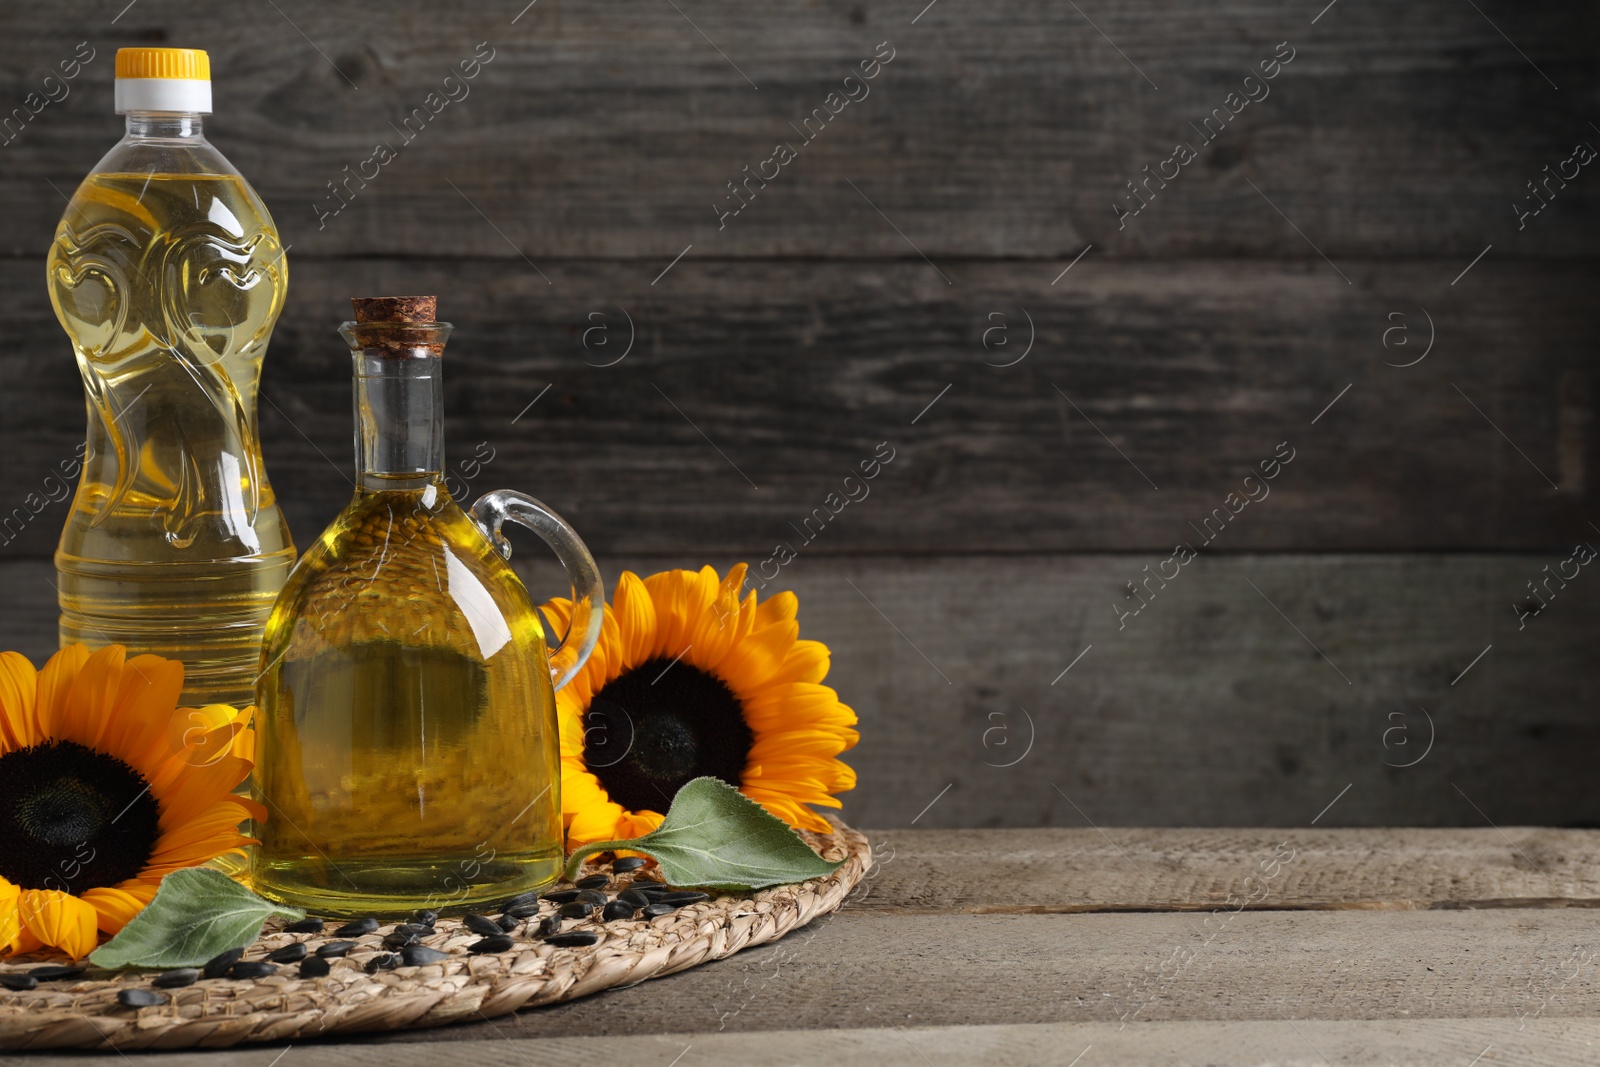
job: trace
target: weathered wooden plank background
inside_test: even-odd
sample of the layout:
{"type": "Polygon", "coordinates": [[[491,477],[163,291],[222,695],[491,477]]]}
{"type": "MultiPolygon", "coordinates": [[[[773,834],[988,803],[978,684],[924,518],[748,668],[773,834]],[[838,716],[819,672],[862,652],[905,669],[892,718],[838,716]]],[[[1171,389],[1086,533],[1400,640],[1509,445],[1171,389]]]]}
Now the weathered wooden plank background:
{"type": "MultiPolygon", "coordinates": [[[[1595,529],[1596,184],[1587,167],[1521,228],[1512,206],[1582,141],[1597,145],[1593,7],[1427,1],[1397,7],[1125,0],[1094,5],[822,2],[795,5],[505,2],[449,11],[416,1],[223,9],[194,0],[8,5],[0,17],[0,105],[17,106],[83,40],[97,50],[70,90],[0,144],[0,434],[9,512],[81,438],[81,388],[41,284],[43,257],[66,192],[115,139],[110,60],[118,45],[171,42],[211,49],[218,97],[211,135],[264,195],[292,249],[292,292],[269,358],[260,413],[270,471],[304,545],[348,495],[348,363],[332,330],[355,292],[433,290],[460,330],[449,351],[449,439],[462,457],[485,441],[496,457],[471,484],[532,490],[577,523],[608,570],[764,559],[880,441],[896,449],[867,500],[846,509],[778,579],[801,593],[806,631],[835,646],[835,682],[865,720],[850,818],[876,825],[1305,824],[1348,785],[1321,824],[1596,823],[1597,580],[1585,569],[1522,626],[1530,592],[1595,529]],[[1153,569],[1283,441],[1295,451],[1267,498],[1249,507],[1135,617],[1125,583],[1153,569]],[[736,217],[725,184],[766,158],[883,41],[894,58],[736,217]],[[490,53],[466,98],[447,106],[335,215],[330,191],[463,60],[490,53]],[[1285,41],[1294,58],[1212,143],[1196,125],[1285,41]],[[1110,206],[1182,139],[1199,155],[1120,228],[1110,206]]],[[[4,646],[48,652],[53,611],[48,560],[62,515],[57,504],[0,547],[11,605],[0,624],[4,646]]]]}
{"type": "MultiPolygon", "coordinates": [[[[1345,1067],[1457,1067],[1488,1047],[1497,1060],[1539,1067],[1587,1067],[1600,1036],[1600,1024],[1587,1019],[1453,1018],[1404,1018],[1393,1020],[1305,1019],[1151,1022],[1132,1029],[1113,1023],[994,1023],[957,1026],[882,1026],[843,1030],[714,1031],[617,1036],[529,1037],[512,1023],[495,1034],[452,1047],[462,1060],[486,1067],[560,1067],[585,1057],[617,1062],[670,1064],[676,1055],[700,1067],[792,1067],[796,1065],[870,1064],[874,1067],[1029,1067],[1043,1063],[1070,1064],[1071,1057],[1090,1050],[1100,1067],[1146,1067],[1150,1064],[1203,1064],[1207,1067],[1317,1067],[1326,1062],[1345,1067]]],[[[439,1050],[426,1046],[352,1045],[294,1046],[305,1064],[332,1067],[432,1067],[439,1050]]],[[[281,1048],[152,1053],[138,1060],[162,1067],[268,1067],[281,1048]]],[[[63,1059],[47,1052],[11,1056],[16,1067],[49,1067],[63,1059]]],[[[113,1054],[78,1063],[121,1063],[113,1054]]]]}
{"type": "MultiPolygon", "coordinates": [[[[1593,1063],[1597,1029],[1592,1005],[1599,985],[1590,908],[1600,899],[1594,832],[1508,826],[1476,829],[1080,829],[871,831],[875,865],[839,910],[780,941],[674,975],[507,1017],[459,1019],[449,1026],[334,1041],[298,1038],[294,1045],[148,1053],[144,1060],[159,1067],[195,1067],[199,1054],[228,1067],[264,1067],[288,1055],[309,1064],[565,1064],[575,1056],[660,1064],[999,1064],[1173,1064],[1405,1067],[1459,1067],[1472,1061],[1570,1067],[1593,1063]]],[[[110,1041],[141,1021],[132,1009],[84,1019],[110,1041]]],[[[50,1054],[24,1051],[7,1058],[16,1067],[44,1067],[50,1054]]],[[[79,1060],[96,1066],[123,1061],[105,1050],[79,1060]]]]}

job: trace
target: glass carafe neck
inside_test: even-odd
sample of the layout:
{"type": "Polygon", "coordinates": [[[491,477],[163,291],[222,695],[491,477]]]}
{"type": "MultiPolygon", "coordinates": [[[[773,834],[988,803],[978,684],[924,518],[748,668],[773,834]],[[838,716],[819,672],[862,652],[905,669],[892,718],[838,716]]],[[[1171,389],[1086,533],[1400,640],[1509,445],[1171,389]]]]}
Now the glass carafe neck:
{"type": "Polygon", "coordinates": [[[355,441],[358,489],[419,489],[429,485],[441,485],[444,459],[441,351],[451,327],[443,323],[403,325],[347,322],[340,332],[351,345],[353,354],[355,441]]]}
{"type": "Polygon", "coordinates": [[[126,138],[141,140],[178,140],[200,143],[205,143],[201,114],[192,112],[168,112],[134,111],[126,113],[126,138]]]}

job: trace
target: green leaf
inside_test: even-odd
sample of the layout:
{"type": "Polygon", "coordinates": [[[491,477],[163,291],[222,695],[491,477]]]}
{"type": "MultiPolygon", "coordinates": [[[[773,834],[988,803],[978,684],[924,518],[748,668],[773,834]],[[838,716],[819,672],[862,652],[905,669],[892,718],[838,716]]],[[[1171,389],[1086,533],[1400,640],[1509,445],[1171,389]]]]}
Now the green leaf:
{"type": "Polygon", "coordinates": [[[674,797],[662,824],[656,830],[637,838],[595,843],[577,850],[569,860],[566,875],[572,880],[586,857],[603,851],[622,850],[646,854],[656,860],[666,881],[673,886],[712,888],[731,891],[747,891],[823,877],[842,865],[822,859],[791,828],[718,778],[700,777],[684,785],[674,797]]]}
{"type": "Polygon", "coordinates": [[[184,868],[165,876],[153,901],[108,942],[90,954],[90,962],[109,969],[132,967],[170,968],[199,966],[228,949],[246,947],[255,941],[266,918],[275,915],[290,919],[303,918],[303,912],[267,902],[218,870],[206,867],[184,868]]]}

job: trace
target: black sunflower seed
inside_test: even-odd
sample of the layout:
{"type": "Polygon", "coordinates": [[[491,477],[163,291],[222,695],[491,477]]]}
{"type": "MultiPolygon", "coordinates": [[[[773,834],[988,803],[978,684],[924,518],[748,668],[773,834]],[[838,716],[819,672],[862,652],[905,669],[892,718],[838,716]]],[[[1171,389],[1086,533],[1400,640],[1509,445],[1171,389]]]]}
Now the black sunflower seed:
{"type": "Polygon", "coordinates": [[[668,903],[680,906],[710,900],[710,895],[704,892],[692,891],[678,891],[660,895],[657,901],[661,903],[668,903]]]}
{"type": "Polygon", "coordinates": [[[482,936],[494,936],[504,932],[495,920],[479,914],[470,914],[463,916],[462,922],[467,929],[482,936]]]}
{"type": "Polygon", "coordinates": [[[578,879],[574,884],[578,889],[598,889],[607,886],[610,882],[610,876],[603,873],[598,873],[578,879]]]}
{"type": "Polygon", "coordinates": [[[616,900],[631,905],[636,908],[641,908],[651,903],[651,895],[632,888],[628,888],[617,895],[616,900]]]}
{"type": "Polygon", "coordinates": [[[151,985],[156,988],[177,988],[192,985],[200,976],[200,970],[192,968],[186,968],[165,972],[152,980],[151,985]]]}
{"type": "Polygon", "coordinates": [[[636,880],[628,886],[627,890],[647,895],[654,898],[664,895],[671,892],[670,888],[658,882],[643,880],[636,880]]]}
{"type": "Polygon", "coordinates": [[[299,962],[307,957],[307,946],[302,942],[297,942],[279,948],[268,953],[265,958],[270,962],[279,963],[290,963],[299,962]]]}
{"type": "Polygon", "coordinates": [[[582,947],[596,944],[599,940],[599,935],[589,931],[573,931],[564,933],[558,933],[546,939],[546,943],[556,947],[582,947]]]}
{"type": "Polygon", "coordinates": [[[449,954],[443,951],[423,945],[415,944],[404,948],[401,953],[402,964],[408,967],[423,966],[439,962],[447,959],[449,954]]]}
{"type": "Polygon", "coordinates": [[[215,979],[223,977],[233,965],[241,959],[244,951],[241,947],[228,950],[215,956],[202,967],[202,976],[207,979],[215,979]]]}
{"type": "Polygon", "coordinates": [[[124,989],[118,992],[117,999],[122,1006],[135,1008],[150,1007],[167,1003],[167,998],[161,994],[141,989],[124,989]]]}
{"type": "Polygon", "coordinates": [[[394,953],[381,953],[369,959],[363,969],[369,974],[374,974],[381,970],[390,970],[399,966],[402,958],[394,953]]]}
{"type": "Polygon", "coordinates": [[[284,932],[297,933],[308,933],[315,934],[322,933],[326,924],[326,920],[314,917],[306,918],[284,926],[284,932]]]}
{"type": "MultiPolygon", "coordinates": [[[[504,912],[527,904],[536,902],[540,897],[540,893],[536,891],[529,891],[517,895],[503,902],[499,908],[504,912]]],[[[550,895],[546,894],[547,900],[550,895]]]]}
{"type": "Polygon", "coordinates": [[[575,900],[562,905],[558,910],[557,914],[566,918],[580,919],[588,917],[594,910],[594,904],[588,901],[575,900]]]}
{"type": "Polygon", "coordinates": [[[542,898],[558,905],[570,902],[578,897],[579,890],[575,889],[564,889],[544,893],[542,898]]]}
{"type": "Polygon", "coordinates": [[[605,893],[595,889],[583,889],[579,891],[575,900],[581,902],[585,901],[593,904],[598,907],[603,905],[608,902],[609,898],[605,893]]]}
{"type": "Polygon", "coordinates": [[[301,962],[298,973],[300,978],[318,978],[327,976],[330,972],[331,966],[329,959],[313,956],[301,962]]]}
{"type": "Polygon", "coordinates": [[[420,938],[432,935],[435,931],[433,924],[426,924],[418,922],[402,924],[395,928],[395,932],[413,934],[420,938]]]}
{"type": "Polygon", "coordinates": [[[397,951],[415,943],[421,939],[418,934],[402,930],[398,928],[384,937],[381,942],[386,948],[397,951]]]}
{"type": "Polygon", "coordinates": [[[647,862],[644,858],[635,856],[617,858],[612,864],[612,871],[619,874],[636,870],[644,866],[647,862]]]}
{"type": "Polygon", "coordinates": [[[503,915],[503,919],[524,920],[536,916],[541,909],[538,900],[506,909],[503,915]]]}
{"type": "Polygon", "coordinates": [[[486,937],[468,946],[467,951],[474,954],[484,954],[505,952],[511,949],[514,944],[512,938],[504,934],[486,937]]]}
{"type": "Polygon", "coordinates": [[[435,911],[425,909],[417,913],[417,923],[431,928],[435,925],[438,917],[435,911]]]}
{"type": "Polygon", "coordinates": [[[648,919],[653,919],[663,915],[671,914],[677,910],[677,906],[669,903],[651,903],[643,909],[644,916],[648,919]]]}
{"type": "Polygon", "coordinates": [[[227,977],[235,979],[250,979],[263,977],[276,973],[279,968],[276,964],[260,961],[242,961],[232,964],[227,973],[227,977]]]}
{"type": "Polygon", "coordinates": [[[26,973],[40,982],[46,982],[66,980],[74,978],[84,973],[88,969],[86,964],[75,964],[73,965],[45,965],[32,968],[26,973]]]}
{"type": "Polygon", "coordinates": [[[612,921],[622,919],[632,919],[639,907],[635,905],[618,899],[607,904],[601,914],[602,921],[612,921]]]}
{"type": "Polygon", "coordinates": [[[0,988],[16,991],[26,991],[36,989],[39,983],[38,979],[28,974],[16,973],[0,974],[0,988]]]}
{"type": "Polygon", "coordinates": [[[358,946],[354,941],[343,940],[327,942],[318,947],[315,953],[319,958],[334,958],[343,957],[358,946]]]}
{"type": "Polygon", "coordinates": [[[377,919],[372,917],[365,917],[342,925],[333,932],[336,937],[354,937],[373,933],[378,929],[379,923],[377,919]]]}
{"type": "Polygon", "coordinates": [[[538,936],[547,938],[559,932],[562,924],[562,917],[558,914],[553,914],[544,918],[537,927],[538,936]]]}

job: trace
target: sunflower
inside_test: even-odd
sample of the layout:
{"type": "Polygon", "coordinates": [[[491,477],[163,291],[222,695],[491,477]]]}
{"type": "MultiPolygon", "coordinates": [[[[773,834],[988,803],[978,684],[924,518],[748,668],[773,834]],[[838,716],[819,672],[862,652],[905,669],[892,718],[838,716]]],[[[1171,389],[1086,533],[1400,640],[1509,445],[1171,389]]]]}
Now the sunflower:
{"type": "MultiPolygon", "coordinates": [[[[794,827],[829,833],[832,826],[806,805],[842,806],[833,794],[855,787],[855,773],[835,757],[858,741],[857,717],[822,680],[829,670],[829,651],[821,642],[798,639],[797,597],[783,591],[758,604],[754,590],[739,599],[747,565],[737,564],[720,582],[715,569],[663,571],[643,579],[624,571],[603,621],[601,638],[583,670],[557,696],[563,768],[562,793],[569,848],[596,841],[636,837],[657,827],[677,790],[693,778],[709,775],[721,778],[794,827]]],[[[544,614],[559,631],[570,621],[571,602],[560,598],[545,605],[544,614]]]]}
{"type": "Polygon", "coordinates": [[[236,829],[244,819],[266,817],[255,803],[230,794],[252,768],[252,735],[245,729],[251,713],[219,704],[201,709],[177,708],[184,673],[182,663],[145,654],[127,660],[123,646],[112,645],[92,653],[80,643],[61,650],[38,672],[20,653],[0,652],[0,952],[22,953],[50,946],[78,959],[94,949],[100,931],[114,935],[152,899],[162,878],[173,870],[201,864],[248,842],[236,829]]]}

